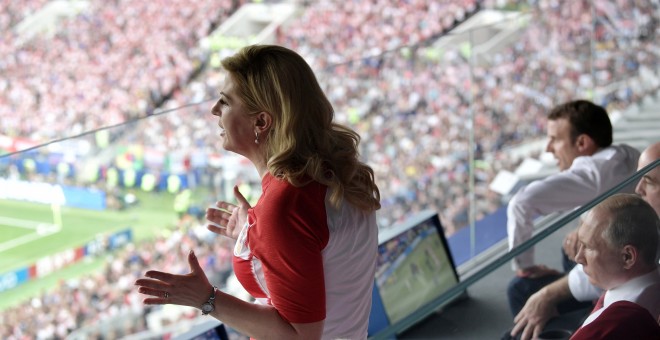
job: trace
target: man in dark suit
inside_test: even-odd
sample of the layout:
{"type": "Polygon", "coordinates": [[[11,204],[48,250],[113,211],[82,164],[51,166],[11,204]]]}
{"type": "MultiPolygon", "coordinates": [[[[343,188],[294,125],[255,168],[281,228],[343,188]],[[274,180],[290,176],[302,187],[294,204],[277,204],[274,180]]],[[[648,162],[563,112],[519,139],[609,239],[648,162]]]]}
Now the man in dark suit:
{"type": "Polygon", "coordinates": [[[658,262],[658,236],[660,232],[660,219],[652,207],[637,195],[617,194],[603,201],[588,213],[578,230],[579,249],[575,259],[582,267],[592,284],[605,290],[594,310],[575,333],[571,339],[658,339],[660,335],[660,325],[656,322],[660,311],[660,274],[658,262]]]}

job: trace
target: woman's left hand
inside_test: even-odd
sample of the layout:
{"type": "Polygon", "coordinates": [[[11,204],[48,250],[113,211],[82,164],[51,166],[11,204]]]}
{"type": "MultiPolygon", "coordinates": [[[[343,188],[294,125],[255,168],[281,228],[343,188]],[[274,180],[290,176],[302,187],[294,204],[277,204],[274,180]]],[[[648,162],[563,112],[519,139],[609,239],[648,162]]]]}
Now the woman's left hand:
{"type": "Polygon", "coordinates": [[[175,304],[200,308],[203,303],[207,301],[213,289],[201,267],[192,249],[188,256],[188,260],[191,272],[184,275],[180,275],[151,270],[145,273],[145,278],[138,279],[135,283],[140,293],[151,296],[144,299],[143,302],[148,305],[175,304]]]}
{"type": "Polygon", "coordinates": [[[239,190],[238,186],[234,186],[234,194],[237,200],[238,204],[236,205],[223,201],[217,202],[215,207],[206,209],[206,219],[213,223],[207,226],[208,230],[220,235],[228,237],[236,240],[247,221],[248,211],[251,207],[250,203],[244,197],[239,190]]]}

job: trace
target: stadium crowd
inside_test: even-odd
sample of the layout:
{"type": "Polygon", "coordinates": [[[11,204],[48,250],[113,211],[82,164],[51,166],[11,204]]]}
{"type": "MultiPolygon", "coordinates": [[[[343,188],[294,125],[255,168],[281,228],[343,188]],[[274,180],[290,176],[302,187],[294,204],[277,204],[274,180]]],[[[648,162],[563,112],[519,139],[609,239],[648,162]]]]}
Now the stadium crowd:
{"type": "Polygon", "coordinates": [[[201,52],[197,45],[199,39],[205,36],[232,13],[239,2],[229,0],[179,1],[92,1],[77,15],[61,20],[51,35],[45,32],[51,29],[48,22],[62,16],[53,8],[56,2],[38,1],[8,1],[3,1],[2,7],[10,10],[0,13],[0,23],[3,28],[0,43],[0,73],[4,74],[0,82],[0,132],[7,137],[20,137],[42,142],[115,124],[150,113],[173,91],[184,86],[192,74],[202,63],[201,52]],[[17,27],[21,19],[30,15],[37,15],[38,10],[42,20],[32,23],[29,30],[19,31],[17,27]],[[35,31],[44,31],[43,34],[31,35],[35,31]]]}
{"type": "Polygon", "coordinates": [[[10,35],[9,31],[23,20],[24,18],[29,16],[41,8],[49,0],[27,0],[18,2],[9,0],[2,0],[0,3],[4,10],[0,14],[0,32],[2,32],[2,38],[5,39],[10,35]]]}
{"type": "MultiPolygon", "coordinates": [[[[412,1],[393,8],[387,1],[373,0],[339,6],[336,1],[311,2],[302,16],[279,30],[279,42],[300,51],[313,66],[340,119],[362,132],[362,155],[375,169],[383,200],[378,223],[384,228],[424,208],[439,211],[448,236],[467,223],[469,203],[468,168],[468,130],[474,127],[477,217],[498,209],[501,197],[486,188],[499,169],[513,169],[520,160],[511,158],[507,148],[543,135],[546,111],[553,105],[579,95],[595,97],[612,112],[621,111],[660,86],[657,72],[659,59],[654,42],[659,1],[595,1],[597,18],[590,16],[589,1],[580,0],[564,6],[555,1],[492,1],[458,0],[454,2],[412,1]],[[531,17],[515,42],[472,64],[472,54],[462,46],[439,48],[430,43],[479,10],[504,5],[517,5],[531,17]],[[594,38],[595,55],[590,53],[594,38]],[[604,92],[591,93],[593,87],[604,92]]],[[[155,2],[113,1],[93,3],[93,10],[63,23],[53,38],[40,37],[20,46],[15,33],[5,33],[0,41],[0,54],[12,57],[0,62],[0,71],[7,76],[0,80],[0,134],[46,140],[113,124],[153,112],[162,99],[161,111],[215,98],[224,73],[209,68],[198,78],[188,79],[205,58],[204,53],[193,48],[200,37],[229,13],[232,1],[177,2],[164,7],[155,2]],[[41,119],[19,112],[47,112],[41,119]]],[[[207,242],[183,226],[179,232],[115,255],[105,272],[60,285],[57,290],[34,298],[29,305],[2,312],[0,338],[61,337],[67,332],[127,310],[141,311],[140,297],[125,284],[133,281],[146,266],[186,271],[183,254],[189,247],[223,273],[227,246],[207,242]],[[62,297],[73,296],[77,302],[71,305],[62,297]]],[[[120,143],[141,145],[145,150],[142,156],[176,154],[178,159],[202,167],[212,166],[208,156],[218,154],[218,130],[209,113],[210,103],[147,119],[130,126],[120,143]]],[[[4,32],[47,1],[4,2],[26,6],[0,14],[0,27],[4,32]]],[[[146,325],[142,322],[130,325],[125,332],[141,331],[146,325]]]]}
{"type": "MultiPolygon", "coordinates": [[[[130,243],[126,248],[110,253],[101,252],[97,255],[106,258],[104,269],[90,275],[60,283],[57,288],[34,297],[29,302],[4,310],[0,315],[0,339],[64,339],[73,331],[88,327],[92,330],[83,338],[104,339],[117,338],[147,330],[149,325],[148,315],[153,309],[142,303],[143,296],[133,287],[133,282],[142,275],[147,268],[169,268],[172,272],[185,273],[189,270],[187,263],[180,261],[187,253],[188,249],[194,249],[211,282],[216,282],[221,289],[225,289],[225,282],[231,272],[231,246],[228,239],[217,237],[207,231],[202,222],[189,216],[180,219],[176,228],[166,230],[154,240],[134,244],[130,243]],[[109,329],[106,334],[98,334],[102,329],[109,329]],[[108,327],[114,321],[116,326],[108,327]],[[97,327],[103,323],[105,327],[97,327]]],[[[161,327],[185,318],[189,319],[198,316],[198,312],[190,308],[177,319],[162,321],[155,327],[161,327]]]]}
{"type": "Polygon", "coordinates": [[[315,65],[317,69],[370,57],[379,58],[383,53],[401,48],[426,42],[448,31],[458,22],[462,22],[467,15],[477,10],[477,0],[460,0],[443,2],[423,0],[408,1],[392,7],[391,2],[382,0],[347,2],[340,6],[338,1],[330,0],[314,1],[297,20],[280,32],[279,43],[288,46],[302,54],[307,56],[309,62],[315,65]]]}
{"type": "MultiPolygon", "coordinates": [[[[546,112],[555,103],[568,100],[576,95],[593,96],[612,111],[622,110],[659,86],[657,72],[658,58],[652,43],[655,30],[654,2],[595,2],[597,19],[591,18],[588,1],[577,1],[566,7],[547,0],[529,2],[464,0],[440,4],[430,1],[414,1],[391,9],[386,1],[374,1],[338,6],[332,1],[311,2],[301,16],[279,30],[279,43],[298,49],[314,67],[337,112],[338,118],[362,132],[362,156],[375,168],[385,208],[379,213],[380,225],[386,227],[422,209],[432,209],[440,212],[448,236],[467,224],[470,203],[468,179],[470,114],[474,116],[475,195],[477,220],[501,206],[501,196],[486,188],[499,170],[512,169],[521,161],[502,151],[525,140],[542,137],[546,112]],[[495,51],[475,64],[464,47],[436,47],[430,43],[480,8],[490,8],[502,5],[517,5],[532,18],[513,44],[495,51]],[[591,56],[591,26],[594,21],[595,55],[591,56]],[[432,20],[438,13],[449,13],[441,23],[432,20]],[[592,92],[594,73],[597,93],[592,92]],[[364,19],[371,25],[356,25],[364,19]],[[372,27],[382,27],[376,34],[372,27]],[[609,89],[614,82],[619,87],[609,89]]],[[[140,145],[145,167],[171,166],[168,170],[185,169],[184,163],[196,168],[212,168],[210,155],[223,156],[217,149],[217,129],[208,112],[208,104],[188,107],[129,126],[126,139],[115,144],[140,145]]],[[[175,91],[157,110],[173,109],[216,97],[224,74],[212,69],[190,81],[182,90],[175,91]]]]}
{"type": "MultiPolygon", "coordinates": [[[[580,95],[589,96],[592,85],[589,63],[592,21],[597,22],[596,53],[593,58],[597,87],[617,82],[618,89],[602,95],[604,104],[612,111],[621,110],[658,88],[657,66],[659,61],[651,37],[656,31],[658,3],[595,1],[597,18],[591,18],[590,1],[574,1],[568,7],[552,1],[539,0],[524,7],[531,17],[514,44],[476,61],[461,46],[454,48],[416,45],[390,53],[374,56],[368,46],[374,40],[369,32],[352,29],[350,18],[371,17],[386,5],[375,0],[370,6],[335,7],[331,24],[348,22],[346,31],[356,36],[334,35],[335,29],[309,29],[328,8],[327,1],[313,5],[300,20],[283,31],[281,42],[299,48],[316,68],[325,68],[320,77],[338,113],[363,133],[363,154],[375,168],[384,201],[381,226],[386,226],[424,208],[440,211],[448,234],[467,224],[468,196],[468,134],[470,113],[474,115],[477,219],[501,206],[500,197],[486,188],[499,169],[513,169],[519,161],[505,152],[508,147],[543,135],[545,114],[552,105],[580,95]],[[348,43],[343,50],[343,41],[366,41],[361,56],[348,43]],[[348,55],[356,58],[338,65],[335,55],[348,55]],[[619,27],[625,28],[626,35],[618,34],[619,27]],[[649,76],[642,85],[641,73],[649,76]]],[[[424,10],[408,12],[407,22],[425,24],[424,10]]],[[[475,6],[472,1],[460,1],[467,14],[475,6]]],[[[381,51],[393,50],[392,46],[381,45],[381,51]]],[[[485,1],[483,8],[496,5],[485,1]]],[[[396,36],[389,41],[405,41],[396,36]]],[[[456,21],[466,16],[461,12],[456,21]]],[[[401,35],[407,35],[406,30],[400,29],[401,35]]]]}

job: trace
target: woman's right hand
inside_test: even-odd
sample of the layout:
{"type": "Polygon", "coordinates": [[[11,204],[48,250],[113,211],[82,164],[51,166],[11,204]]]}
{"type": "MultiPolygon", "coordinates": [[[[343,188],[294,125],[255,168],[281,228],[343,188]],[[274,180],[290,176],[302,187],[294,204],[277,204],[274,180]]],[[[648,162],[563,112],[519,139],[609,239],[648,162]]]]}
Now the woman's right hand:
{"type": "Polygon", "coordinates": [[[207,224],[207,229],[217,234],[228,237],[236,240],[247,220],[248,209],[251,208],[249,203],[239,191],[238,186],[234,186],[234,193],[239,205],[236,205],[222,201],[216,203],[216,208],[211,207],[206,209],[206,219],[214,224],[207,224]]]}

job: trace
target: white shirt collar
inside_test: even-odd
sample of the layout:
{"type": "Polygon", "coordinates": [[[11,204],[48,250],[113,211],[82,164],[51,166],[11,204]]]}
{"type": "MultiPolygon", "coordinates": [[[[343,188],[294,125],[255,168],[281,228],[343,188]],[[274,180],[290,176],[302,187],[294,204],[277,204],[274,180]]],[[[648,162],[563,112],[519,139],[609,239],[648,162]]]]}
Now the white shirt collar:
{"type": "Polygon", "coordinates": [[[625,301],[636,302],[636,300],[645,287],[660,281],[660,267],[658,269],[638,277],[634,278],[615,288],[608,290],[605,295],[603,307],[607,307],[615,302],[625,300],[625,301]]]}

